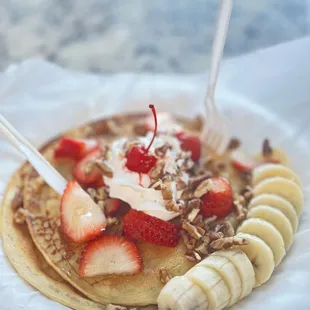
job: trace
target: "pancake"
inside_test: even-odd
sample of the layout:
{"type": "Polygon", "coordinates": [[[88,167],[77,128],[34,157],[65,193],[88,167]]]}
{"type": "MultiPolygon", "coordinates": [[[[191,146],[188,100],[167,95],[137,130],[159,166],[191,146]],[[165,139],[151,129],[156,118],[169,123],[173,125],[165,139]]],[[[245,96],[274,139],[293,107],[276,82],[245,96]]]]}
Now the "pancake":
{"type": "MultiPolygon", "coordinates": [[[[112,304],[142,307],[155,304],[160,291],[164,285],[159,278],[159,269],[164,268],[168,270],[173,277],[184,274],[196,264],[185,258],[186,248],[182,241],[176,248],[163,247],[145,243],[137,244],[143,263],[142,272],[136,275],[104,276],[89,278],[81,278],[78,273],[80,258],[86,244],[76,244],[69,241],[64,235],[60,226],[59,211],[61,197],[47,185],[31,166],[25,165],[12,178],[7,190],[3,204],[3,221],[2,229],[5,252],[20,275],[47,296],[75,309],[106,309],[103,305],[112,304]],[[26,221],[30,235],[25,227],[13,224],[14,208],[14,201],[17,197],[22,198],[22,206],[26,212],[26,221]],[[88,300],[75,291],[75,289],[90,299],[98,303],[88,300]]],[[[146,117],[145,113],[117,116],[80,127],[66,133],[66,137],[83,138],[97,137],[107,144],[121,137],[135,137],[139,128],[139,123],[146,117]]],[[[71,179],[73,164],[71,160],[55,161],[53,154],[58,141],[54,140],[41,150],[43,155],[67,180],[71,179]]],[[[200,129],[197,120],[178,120],[186,131],[198,134],[200,129]]],[[[231,175],[234,179],[233,184],[235,191],[242,187],[242,181],[237,176],[231,175]]]]}

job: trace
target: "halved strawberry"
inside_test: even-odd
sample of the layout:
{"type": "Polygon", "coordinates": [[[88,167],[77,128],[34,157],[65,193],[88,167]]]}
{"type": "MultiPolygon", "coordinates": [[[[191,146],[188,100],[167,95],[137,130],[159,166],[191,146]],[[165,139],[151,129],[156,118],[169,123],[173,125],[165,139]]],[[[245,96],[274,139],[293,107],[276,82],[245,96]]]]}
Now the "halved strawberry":
{"type": "Polygon", "coordinates": [[[105,212],[106,216],[114,216],[117,212],[119,209],[121,205],[121,201],[118,199],[112,198],[108,198],[106,201],[105,212]]]}
{"type": "Polygon", "coordinates": [[[250,171],[257,167],[259,165],[258,161],[249,154],[244,151],[240,150],[236,150],[231,153],[231,158],[233,166],[239,171],[241,172],[245,172],[250,171]]]}
{"type": "Polygon", "coordinates": [[[87,173],[87,166],[89,162],[93,161],[101,156],[102,156],[101,151],[99,147],[97,147],[97,148],[89,152],[86,156],[76,163],[73,170],[73,177],[82,185],[88,186],[91,187],[99,187],[104,185],[104,183],[101,171],[94,164],[91,171],[87,173]]]}
{"type": "Polygon", "coordinates": [[[65,137],[62,137],[59,142],[59,144],[57,148],[56,148],[54,152],[54,156],[56,159],[60,158],[64,158],[81,159],[86,153],[95,148],[98,146],[98,141],[94,139],[77,139],[65,137]]]}
{"type": "Polygon", "coordinates": [[[99,238],[88,243],[81,257],[79,269],[79,275],[82,277],[91,277],[101,275],[112,275],[135,274],[141,272],[142,261],[137,246],[132,242],[127,240],[123,237],[114,235],[104,235],[99,238]]]}
{"type": "Polygon", "coordinates": [[[192,135],[186,134],[188,133],[181,132],[176,135],[181,144],[181,148],[185,151],[190,151],[191,153],[191,157],[193,161],[198,161],[200,157],[201,153],[201,142],[199,138],[199,137],[192,135]]]}
{"type": "Polygon", "coordinates": [[[106,226],[106,217],[100,208],[80,186],[75,180],[68,183],[61,200],[60,211],[61,226],[64,233],[69,239],[77,243],[82,243],[95,238],[100,235],[106,226]]]}
{"type": "Polygon", "coordinates": [[[228,180],[224,178],[220,177],[210,178],[210,187],[207,193],[202,196],[201,212],[204,217],[209,217],[215,215],[219,217],[224,217],[228,215],[232,211],[233,205],[233,191],[231,186],[228,180]]]}
{"type": "Polygon", "coordinates": [[[124,234],[136,240],[153,244],[170,247],[175,247],[178,243],[180,235],[180,228],[174,224],[170,223],[136,210],[132,209],[125,215],[123,219],[123,230],[124,234]]]}

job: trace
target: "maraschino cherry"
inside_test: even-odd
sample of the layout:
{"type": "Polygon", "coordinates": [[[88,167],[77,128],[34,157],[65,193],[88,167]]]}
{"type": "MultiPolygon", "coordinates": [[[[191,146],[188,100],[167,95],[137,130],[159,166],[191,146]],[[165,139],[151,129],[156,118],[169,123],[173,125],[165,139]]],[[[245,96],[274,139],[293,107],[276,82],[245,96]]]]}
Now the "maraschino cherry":
{"type": "Polygon", "coordinates": [[[129,151],[127,152],[126,157],[127,158],[126,167],[130,170],[135,172],[140,173],[148,174],[152,168],[156,165],[157,159],[155,156],[148,154],[150,148],[154,141],[157,131],[157,118],[156,111],[154,105],[150,104],[149,107],[152,111],[154,118],[155,124],[153,136],[147,148],[146,148],[142,145],[135,146],[131,147],[129,151]]]}

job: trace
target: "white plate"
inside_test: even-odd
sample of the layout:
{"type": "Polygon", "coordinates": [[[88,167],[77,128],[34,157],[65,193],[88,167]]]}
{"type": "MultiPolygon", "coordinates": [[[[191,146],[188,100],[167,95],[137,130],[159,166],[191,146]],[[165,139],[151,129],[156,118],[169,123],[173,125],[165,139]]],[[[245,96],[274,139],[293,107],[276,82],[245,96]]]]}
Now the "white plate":
{"type": "MultiPolygon", "coordinates": [[[[175,77],[142,75],[138,76],[127,74],[108,77],[85,75],[68,72],[41,61],[32,60],[11,68],[0,77],[0,111],[28,138],[37,146],[62,131],[103,115],[110,115],[116,112],[138,110],[147,110],[147,105],[154,102],[159,110],[167,110],[183,115],[193,115],[203,107],[200,103],[204,84],[204,75],[194,76],[175,77]]],[[[308,120],[310,109],[305,110],[303,102],[310,102],[310,89],[297,83],[289,90],[295,93],[295,105],[289,105],[288,101],[278,114],[292,116],[290,123],[252,102],[259,102],[265,96],[262,82],[254,79],[252,71],[241,80],[240,68],[249,68],[251,63],[257,63],[261,66],[269,61],[274,49],[269,50],[224,64],[223,80],[220,86],[218,100],[222,110],[231,120],[234,134],[240,136],[246,148],[253,152],[259,150],[263,138],[269,137],[274,145],[279,145],[287,151],[295,169],[300,176],[305,188],[306,205],[294,243],[289,253],[268,283],[257,289],[247,298],[234,308],[238,309],[259,310],[263,308],[267,310],[275,309],[290,310],[296,308],[309,309],[310,299],[309,289],[310,285],[310,227],[309,202],[310,176],[309,169],[310,157],[308,120]],[[238,76],[241,83],[232,88],[226,87],[232,76],[238,76]],[[255,88],[252,93],[248,89],[250,84],[260,86],[260,92],[255,88]],[[239,89],[243,89],[246,83],[246,89],[242,95],[239,89]],[[241,65],[244,61],[248,66],[241,65]]],[[[20,279],[8,262],[0,248],[0,293],[1,309],[65,309],[64,307],[43,296],[20,279]]],[[[3,190],[10,176],[23,160],[5,141],[0,139],[0,194],[3,190]]],[[[295,70],[296,76],[302,75],[309,85],[310,77],[309,68],[301,63],[310,63],[306,52],[299,60],[299,70],[295,70]]],[[[288,50],[287,59],[290,59],[292,51],[303,48],[300,40],[291,45],[276,49],[285,67],[286,63],[283,59],[283,53],[288,50]]],[[[268,83],[268,92],[272,99],[280,103],[281,92],[272,92],[268,83]]],[[[281,78],[283,71],[280,65],[274,65],[278,72],[277,84],[288,84],[281,78]]],[[[309,50],[309,39],[303,42],[309,50]]],[[[270,64],[265,71],[267,80],[270,64]]],[[[273,63],[277,64],[277,59],[273,57],[273,63]]],[[[288,98],[282,97],[284,103],[288,98]]],[[[255,67],[250,68],[255,71],[255,67]]]]}

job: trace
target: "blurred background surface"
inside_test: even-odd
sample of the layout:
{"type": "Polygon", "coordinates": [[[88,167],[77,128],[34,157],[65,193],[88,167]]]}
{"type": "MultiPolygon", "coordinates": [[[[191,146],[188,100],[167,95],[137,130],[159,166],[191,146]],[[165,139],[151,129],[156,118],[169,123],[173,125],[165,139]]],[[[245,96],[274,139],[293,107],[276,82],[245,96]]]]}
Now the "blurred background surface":
{"type": "MultiPolygon", "coordinates": [[[[20,0],[0,0],[0,70],[4,70],[10,63],[21,61],[27,58],[39,56],[70,69],[94,72],[142,71],[180,73],[191,73],[205,71],[208,66],[218,4],[218,0],[20,0]]],[[[309,0],[234,0],[234,8],[224,57],[231,57],[286,41],[302,37],[310,33],[309,0]]]]}

